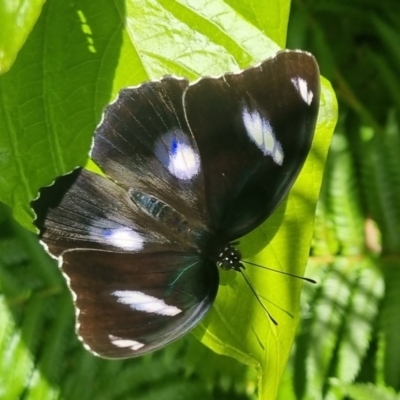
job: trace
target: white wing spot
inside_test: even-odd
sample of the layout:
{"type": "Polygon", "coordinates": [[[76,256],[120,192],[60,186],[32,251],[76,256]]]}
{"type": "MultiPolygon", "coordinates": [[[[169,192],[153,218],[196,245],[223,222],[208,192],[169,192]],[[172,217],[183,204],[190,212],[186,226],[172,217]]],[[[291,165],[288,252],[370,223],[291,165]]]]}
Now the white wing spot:
{"type": "Polygon", "coordinates": [[[258,111],[251,111],[246,108],[244,108],[242,112],[242,117],[246,131],[249,137],[266,156],[271,156],[275,163],[279,165],[283,164],[284,155],[281,144],[276,138],[272,128],[268,120],[261,115],[258,111]]]}
{"type": "Polygon", "coordinates": [[[308,85],[306,80],[300,77],[296,77],[291,79],[291,83],[292,82],[296,89],[300,94],[303,100],[309,105],[311,104],[313,98],[313,94],[312,91],[308,90],[308,85]]]}
{"type": "Polygon", "coordinates": [[[118,298],[119,303],[128,305],[134,310],[141,311],[149,313],[154,313],[159,315],[170,316],[174,316],[180,313],[182,310],[174,306],[167,305],[163,300],[143,293],[138,291],[133,291],[125,290],[123,291],[115,291],[111,294],[118,298]]]}
{"type": "Polygon", "coordinates": [[[113,344],[117,347],[122,348],[129,348],[134,351],[138,350],[144,346],[144,344],[134,340],[125,339],[121,338],[111,335],[109,335],[109,338],[112,344],[113,344]]]}
{"type": "Polygon", "coordinates": [[[125,250],[130,251],[137,251],[142,249],[144,241],[142,237],[138,233],[131,229],[126,227],[114,229],[109,229],[105,230],[104,234],[104,238],[112,245],[125,250]]]}
{"type": "Polygon", "coordinates": [[[192,147],[187,144],[175,140],[172,144],[169,154],[169,158],[168,169],[170,173],[179,179],[184,180],[188,180],[192,178],[198,174],[200,170],[200,158],[196,151],[192,147]]]}

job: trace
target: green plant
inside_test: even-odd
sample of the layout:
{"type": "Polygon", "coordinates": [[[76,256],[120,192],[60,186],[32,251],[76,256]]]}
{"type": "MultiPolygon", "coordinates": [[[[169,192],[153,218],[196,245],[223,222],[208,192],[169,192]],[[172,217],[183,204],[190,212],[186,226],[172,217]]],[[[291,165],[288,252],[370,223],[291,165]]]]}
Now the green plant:
{"type": "MultiPolygon", "coordinates": [[[[32,14],[23,31],[27,39],[12,67],[12,61],[20,45],[3,54],[3,74],[0,78],[2,105],[0,112],[0,169],[0,200],[12,207],[14,218],[32,231],[32,215],[29,204],[41,186],[49,184],[59,175],[86,163],[93,130],[100,117],[102,108],[113,99],[120,88],[171,73],[194,79],[203,74],[218,74],[253,64],[284,47],[289,6],[288,1],[276,1],[265,4],[254,2],[167,2],[83,2],[76,4],[54,0],[45,4],[40,14],[41,3],[30,3],[32,14]],[[32,16],[41,14],[31,33],[32,16]]],[[[176,376],[194,368],[190,361],[183,363],[181,353],[201,355],[203,350],[189,351],[181,344],[141,360],[118,362],[101,361],[86,353],[74,338],[71,301],[57,269],[34,245],[35,239],[12,222],[4,210],[7,236],[1,256],[12,259],[14,252],[22,257],[4,265],[1,286],[4,304],[3,367],[3,396],[79,398],[133,398],[154,396],[160,382],[165,383],[163,398],[182,391],[184,397],[233,396],[233,387],[239,387],[238,393],[252,393],[256,385],[253,373],[241,366],[217,359],[224,367],[224,373],[198,367],[193,381],[182,382],[176,376]],[[13,242],[16,250],[8,252],[8,242],[13,242]],[[210,384],[207,390],[197,381],[210,384]],[[19,368],[8,369],[10,361],[19,368]]],[[[275,274],[255,271],[250,274],[263,296],[276,305],[273,312],[280,324],[278,330],[271,329],[270,322],[245,284],[233,274],[222,276],[223,284],[214,308],[194,334],[218,353],[234,356],[260,371],[259,394],[261,398],[275,398],[297,326],[301,282],[275,274]],[[290,317],[277,307],[295,315],[290,317]]],[[[263,264],[302,274],[312,233],[314,211],[330,134],[335,123],[335,100],[328,82],[323,80],[322,102],[317,134],[309,160],[288,199],[260,229],[242,240],[243,254],[263,264]],[[266,242],[270,246],[261,251],[266,242]]],[[[2,12],[12,28],[13,14],[2,12]]],[[[7,37],[3,33],[0,38],[4,50],[7,37]]]]}
{"type": "Polygon", "coordinates": [[[281,398],[286,400],[295,399],[399,399],[399,315],[398,311],[400,252],[400,228],[399,166],[400,136],[398,121],[399,107],[398,95],[400,84],[398,76],[400,66],[399,39],[399,6],[396,1],[376,2],[361,0],[349,3],[345,1],[294,1],[288,41],[290,47],[302,46],[316,54],[320,63],[322,74],[331,79],[338,96],[341,117],[331,147],[318,206],[312,250],[307,273],[321,282],[320,289],[314,291],[306,290],[304,298],[304,314],[292,357],[281,387],[281,398]]]}

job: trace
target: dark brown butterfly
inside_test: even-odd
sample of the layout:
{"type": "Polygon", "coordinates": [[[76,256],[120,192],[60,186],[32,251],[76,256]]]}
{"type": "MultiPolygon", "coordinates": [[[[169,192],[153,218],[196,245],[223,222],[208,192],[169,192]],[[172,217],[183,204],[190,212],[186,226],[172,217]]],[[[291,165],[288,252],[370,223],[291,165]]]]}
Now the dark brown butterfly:
{"type": "Polygon", "coordinates": [[[310,54],[297,51],[284,51],[258,65],[238,73],[229,73],[217,78],[204,77],[192,84],[185,79],[170,77],[121,90],[116,101],[107,107],[95,134],[91,157],[100,166],[106,177],[80,169],[58,179],[52,186],[42,189],[39,198],[31,203],[37,215],[36,223],[42,240],[52,255],[59,258],[76,301],[78,334],[90,350],[103,357],[120,358],[136,356],[158,349],[179,338],[195,326],[210,308],[217,293],[219,282],[218,266],[239,271],[242,266],[239,253],[231,243],[254,229],[270,216],[288,192],[301,169],[310,149],[317,118],[320,92],[318,65],[310,54]]]}

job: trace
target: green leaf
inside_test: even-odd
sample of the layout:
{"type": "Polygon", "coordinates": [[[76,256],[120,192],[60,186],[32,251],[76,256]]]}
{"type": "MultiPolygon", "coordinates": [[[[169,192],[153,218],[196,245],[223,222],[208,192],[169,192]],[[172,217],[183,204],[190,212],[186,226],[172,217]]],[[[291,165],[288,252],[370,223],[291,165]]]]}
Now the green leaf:
{"type": "Polygon", "coordinates": [[[113,99],[122,87],[161,77],[168,73],[194,79],[203,74],[214,75],[248,66],[278,51],[278,46],[222,1],[206,2],[159,2],[154,1],[132,2],[117,1],[112,3],[105,0],[95,3],[88,1],[77,4],[57,0],[45,5],[40,18],[12,70],[0,78],[0,169],[0,200],[12,207],[16,220],[32,230],[29,201],[36,196],[39,188],[50,183],[56,177],[86,162],[93,131],[100,118],[103,107],[113,99]]]}
{"type": "MultiPolygon", "coordinates": [[[[12,69],[0,79],[0,139],[0,200],[13,207],[14,217],[26,227],[32,229],[29,201],[35,197],[39,188],[52,182],[54,178],[86,162],[93,131],[100,118],[103,107],[115,97],[120,88],[170,74],[185,76],[193,80],[202,75],[214,75],[250,66],[274,54],[280,47],[262,32],[268,32],[282,45],[285,39],[289,5],[288,1],[274,0],[263,5],[249,0],[245,2],[216,0],[212,1],[105,1],[71,3],[55,0],[44,6],[43,12],[12,69]],[[262,20],[256,15],[269,15],[262,20]]],[[[195,334],[214,351],[231,356],[257,368],[261,376],[259,389],[260,399],[274,399],[289,353],[297,324],[301,280],[250,267],[247,272],[262,300],[280,325],[274,327],[239,274],[222,274],[222,283],[214,308],[195,334]]],[[[328,145],[336,120],[336,101],[329,83],[322,79],[321,106],[313,149],[301,174],[287,200],[261,228],[244,238],[240,246],[245,258],[263,265],[301,275],[306,264],[313,226],[314,214],[328,145]]]]}
{"type": "Polygon", "coordinates": [[[332,379],[336,386],[340,387],[353,400],[400,400],[400,395],[393,390],[393,388],[376,385],[369,383],[366,384],[362,383],[353,384],[351,385],[347,384],[343,384],[340,380],[332,379]]]}
{"type": "Polygon", "coordinates": [[[400,316],[398,312],[398,305],[400,301],[400,270],[398,261],[387,259],[383,264],[386,285],[385,292],[385,298],[382,307],[382,319],[381,323],[382,335],[380,339],[384,341],[384,362],[383,369],[385,384],[397,388],[400,386],[400,366],[398,361],[400,356],[400,339],[399,334],[400,316]]]}
{"type": "Polygon", "coordinates": [[[329,195],[329,219],[332,220],[337,239],[341,244],[341,254],[350,256],[360,254],[364,248],[363,225],[364,221],[364,217],[361,210],[358,190],[353,163],[350,152],[347,137],[337,131],[332,140],[328,161],[329,164],[325,178],[329,183],[327,188],[329,195]]]}
{"type": "MultiPolygon", "coordinates": [[[[291,349],[299,318],[299,300],[302,284],[301,280],[256,268],[248,267],[247,273],[256,290],[279,325],[275,327],[261,307],[255,297],[239,274],[221,272],[221,284],[215,305],[196,332],[196,336],[201,338],[204,343],[218,353],[231,356],[258,369],[260,374],[259,394],[261,399],[272,399],[276,396],[281,378],[291,349]]],[[[259,228],[243,238],[240,245],[244,259],[282,271],[303,275],[308,257],[313,228],[315,207],[319,192],[325,158],[335,119],[333,115],[325,115],[333,110],[328,108],[321,108],[318,125],[312,151],[288,198],[268,220],[259,228]]],[[[334,98],[328,87],[323,87],[322,104],[334,104],[334,98]]]]}
{"type": "Polygon", "coordinates": [[[45,1],[43,0],[33,0],[29,1],[18,0],[14,1],[0,1],[0,19],[1,23],[0,34],[0,75],[5,73],[10,69],[18,54],[18,53],[25,42],[40,14],[43,5],[45,1]]]}

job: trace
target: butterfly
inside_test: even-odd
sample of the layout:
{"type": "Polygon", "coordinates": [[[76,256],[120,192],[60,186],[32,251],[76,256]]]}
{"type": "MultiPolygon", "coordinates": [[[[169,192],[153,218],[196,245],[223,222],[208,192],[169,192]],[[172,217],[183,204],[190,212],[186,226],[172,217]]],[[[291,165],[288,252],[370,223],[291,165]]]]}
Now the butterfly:
{"type": "Polygon", "coordinates": [[[213,304],[219,285],[219,268],[240,271],[242,267],[240,251],[235,248],[234,242],[257,227],[271,215],[290,189],[299,173],[310,150],[318,113],[320,87],[318,66],[313,56],[301,51],[283,51],[253,67],[237,73],[228,73],[218,77],[203,77],[191,84],[187,79],[169,76],[134,87],[121,90],[116,101],[106,107],[101,122],[95,132],[90,156],[101,169],[102,175],[80,168],[59,178],[51,186],[42,188],[38,198],[32,202],[41,241],[52,256],[58,259],[75,301],[78,335],[89,350],[104,358],[122,358],[138,356],[158,349],[181,337],[199,323],[213,304]]]}

